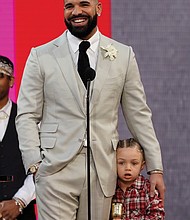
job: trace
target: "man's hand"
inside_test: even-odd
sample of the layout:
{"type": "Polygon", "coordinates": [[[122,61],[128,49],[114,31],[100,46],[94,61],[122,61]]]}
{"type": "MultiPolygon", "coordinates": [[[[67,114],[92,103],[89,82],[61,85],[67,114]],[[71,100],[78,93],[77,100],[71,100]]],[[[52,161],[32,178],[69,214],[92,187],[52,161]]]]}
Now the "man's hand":
{"type": "Polygon", "coordinates": [[[151,187],[150,192],[150,196],[153,197],[154,195],[155,187],[159,192],[161,200],[162,198],[162,203],[164,206],[164,197],[166,188],[164,183],[163,176],[162,174],[158,174],[154,173],[150,175],[150,181],[151,187]]]}
{"type": "Polygon", "coordinates": [[[15,204],[15,200],[5,200],[7,201],[2,201],[0,204],[0,212],[2,216],[2,219],[13,220],[15,220],[18,216],[20,214],[19,210],[19,206],[15,204]]]}

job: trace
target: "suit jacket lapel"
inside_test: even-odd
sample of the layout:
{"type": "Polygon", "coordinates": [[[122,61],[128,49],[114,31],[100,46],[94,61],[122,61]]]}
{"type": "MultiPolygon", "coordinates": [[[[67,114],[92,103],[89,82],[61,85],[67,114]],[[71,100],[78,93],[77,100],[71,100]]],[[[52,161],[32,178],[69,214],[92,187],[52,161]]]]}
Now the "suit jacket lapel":
{"type": "MultiPolygon", "coordinates": [[[[81,109],[84,114],[86,114],[86,92],[85,88],[81,82],[82,82],[76,70],[74,63],[70,54],[70,52],[66,36],[66,32],[64,32],[62,36],[59,38],[55,44],[56,48],[53,52],[62,72],[63,76],[69,87],[72,93],[81,109]]],[[[101,91],[106,79],[108,76],[111,65],[111,60],[110,62],[109,58],[104,58],[105,51],[101,49],[101,46],[106,47],[109,43],[110,45],[109,39],[102,35],[100,35],[100,41],[98,57],[97,64],[95,81],[91,82],[91,90],[92,94],[90,102],[90,110],[91,112],[94,106],[98,101],[101,91]]]]}
{"type": "Polygon", "coordinates": [[[80,107],[82,111],[85,115],[84,102],[84,98],[81,94],[81,89],[85,89],[80,85],[81,83],[82,85],[81,80],[76,70],[75,65],[70,54],[70,52],[66,36],[66,32],[64,32],[64,33],[62,36],[60,41],[58,41],[56,45],[57,47],[53,52],[58,63],[62,72],[64,79],[67,83],[70,89],[70,90],[75,98],[76,101],[80,107]],[[80,91],[79,89],[80,86],[80,91]]]}
{"type": "Polygon", "coordinates": [[[102,35],[100,35],[100,41],[98,57],[96,72],[96,76],[94,81],[92,94],[91,103],[91,108],[90,106],[91,112],[96,103],[98,103],[98,100],[101,93],[101,91],[106,80],[109,74],[109,72],[111,65],[111,61],[107,58],[104,57],[105,53],[105,52],[102,48],[101,50],[101,46],[106,47],[110,44],[109,39],[102,35]]]}

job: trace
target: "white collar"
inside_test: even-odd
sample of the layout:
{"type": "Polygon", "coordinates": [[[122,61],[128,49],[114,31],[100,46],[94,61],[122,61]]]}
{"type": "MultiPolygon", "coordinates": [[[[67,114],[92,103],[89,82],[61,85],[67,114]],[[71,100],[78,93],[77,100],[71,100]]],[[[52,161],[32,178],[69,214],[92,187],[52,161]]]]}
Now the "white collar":
{"type": "Polygon", "coordinates": [[[0,112],[4,112],[7,116],[8,115],[9,118],[11,110],[12,105],[12,101],[9,99],[6,105],[1,109],[0,108],[0,112]]]}
{"type": "MultiPolygon", "coordinates": [[[[73,53],[76,53],[78,51],[79,47],[79,45],[83,40],[78,38],[71,34],[69,30],[67,30],[67,37],[71,50],[72,48],[73,53]]],[[[90,49],[95,53],[97,49],[99,44],[100,34],[99,30],[97,29],[96,33],[89,39],[88,40],[90,43],[90,49]]]]}

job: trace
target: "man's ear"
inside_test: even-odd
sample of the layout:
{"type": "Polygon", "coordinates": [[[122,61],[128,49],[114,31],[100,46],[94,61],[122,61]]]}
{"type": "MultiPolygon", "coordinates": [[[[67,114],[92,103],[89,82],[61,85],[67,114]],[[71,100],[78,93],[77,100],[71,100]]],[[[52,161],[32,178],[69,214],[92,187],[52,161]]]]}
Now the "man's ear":
{"type": "Polygon", "coordinates": [[[101,15],[102,11],[102,3],[100,2],[99,1],[96,7],[98,17],[99,16],[101,15]]]}
{"type": "Polygon", "coordinates": [[[14,77],[11,77],[9,83],[9,87],[11,87],[12,88],[14,84],[14,77]]]}

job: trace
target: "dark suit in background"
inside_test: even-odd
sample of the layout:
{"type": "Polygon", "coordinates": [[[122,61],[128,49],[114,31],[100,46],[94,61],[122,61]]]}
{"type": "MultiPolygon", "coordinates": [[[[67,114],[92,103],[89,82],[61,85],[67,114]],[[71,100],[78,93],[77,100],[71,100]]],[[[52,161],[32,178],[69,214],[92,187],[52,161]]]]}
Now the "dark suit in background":
{"type": "MultiPolygon", "coordinates": [[[[12,198],[18,190],[23,184],[26,177],[26,176],[19,147],[18,139],[16,130],[15,125],[15,119],[17,112],[17,107],[15,103],[12,103],[12,107],[10,116],[6,131],[2,141],[0,143],[0,179],[2,175],[3,176],[13,176],[13,182],[12,180],[8,181],[4,181],[6,182],[0,180],[0,201],[7,200],[11,200],[12,198]]],[[[21,215],[16,219],[21,220],[36,220],[34,206],[34,201],[32,201],[24,210],[22,215],[21,215]]]]}

